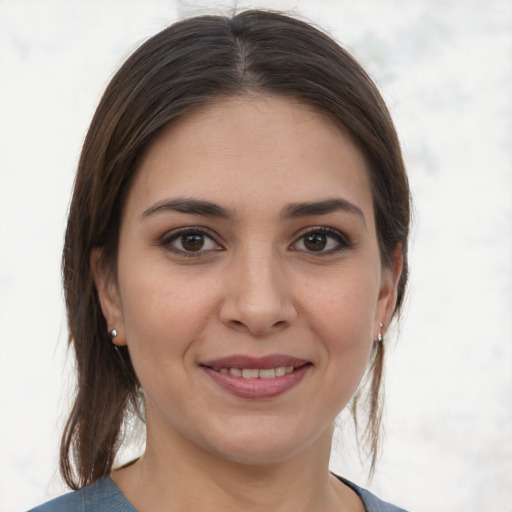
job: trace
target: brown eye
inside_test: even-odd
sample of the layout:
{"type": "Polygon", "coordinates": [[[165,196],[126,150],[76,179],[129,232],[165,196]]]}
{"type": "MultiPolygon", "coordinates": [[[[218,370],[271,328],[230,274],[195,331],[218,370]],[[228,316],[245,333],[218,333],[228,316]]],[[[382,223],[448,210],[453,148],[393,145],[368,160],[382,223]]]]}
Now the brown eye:
{"type": "Polygon", "coordinates": [[[181,237],[181,244],[184,249],[188,251],[198,251],[203,248],[205,241],[203,235],[199,234],[188,234],[181,237]]]}
{"type": "Polygon", "coordinates": [[[351,248],[352,244],[348,238],[341,232],[332,228],[326,227],[319,227],[303,234],[292,246],[293,250],[298,250],[303,252],[323,254],[322,255],[332,254],[351,248]]]}
{"type": "Polygon", "coordinates": [[[308,250],[313,251],[320,251],[326,248],[327,242],[327,236],[322,233],[313,233],[304,237],[304,245],[308,250]]]}

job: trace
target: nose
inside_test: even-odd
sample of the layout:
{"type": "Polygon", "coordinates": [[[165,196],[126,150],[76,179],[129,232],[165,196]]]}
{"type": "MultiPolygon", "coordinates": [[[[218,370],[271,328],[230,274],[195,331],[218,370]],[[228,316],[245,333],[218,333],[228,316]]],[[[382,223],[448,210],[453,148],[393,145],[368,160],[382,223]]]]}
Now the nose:
{"type": "Polygon", "coordinates": [[[228,275],[225,280],[225,292],[220,309],[220,319],[223,324],[240,332],[244,332],[260,337],[280,331],[290,325],[297,318],[297,308],[292,295],[292,287],[279,263],[278,258],[262,254],[245,254],[235,258],[232,265],[226,271],[228,275]]]}

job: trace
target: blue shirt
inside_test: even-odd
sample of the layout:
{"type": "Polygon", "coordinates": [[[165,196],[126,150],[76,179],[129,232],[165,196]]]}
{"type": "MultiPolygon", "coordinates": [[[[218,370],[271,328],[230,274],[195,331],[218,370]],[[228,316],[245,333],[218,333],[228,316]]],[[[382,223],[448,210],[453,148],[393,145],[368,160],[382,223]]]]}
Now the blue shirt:
{"type": "MultiPolygon", "coordinates": [[[[128,501],[109,476],[91,485],[74,492],[66,494],[33,509],[28,512],[138,512],[128,501]]],[[[337,477],[344,483],[356,492],[363,502],[367,512],[406,512],[405,510],[385,502],[379,499],[371,493],[340,477],[337,477]]]]}

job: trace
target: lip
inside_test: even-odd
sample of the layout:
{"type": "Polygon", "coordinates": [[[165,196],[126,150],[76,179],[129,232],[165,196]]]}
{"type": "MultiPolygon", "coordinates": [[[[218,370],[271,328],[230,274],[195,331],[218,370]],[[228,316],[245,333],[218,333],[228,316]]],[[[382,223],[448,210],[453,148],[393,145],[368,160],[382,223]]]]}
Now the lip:
{"type": "Polygon", "coordinates": [[[248,399],[266,399],[276,397],[290,390],[299,384],[312,367],[311,363],[299,358],[278,354],[261,357],[252,357],[244,355],[234,355],[201,363],[200,367],[220,388],[237,397],[248,399]],[[294,366],[295,370],[291,373],[269,379],[256,378],[249,379],[219,372],[220,368],[264,369],[280,367],[294,366]]]}

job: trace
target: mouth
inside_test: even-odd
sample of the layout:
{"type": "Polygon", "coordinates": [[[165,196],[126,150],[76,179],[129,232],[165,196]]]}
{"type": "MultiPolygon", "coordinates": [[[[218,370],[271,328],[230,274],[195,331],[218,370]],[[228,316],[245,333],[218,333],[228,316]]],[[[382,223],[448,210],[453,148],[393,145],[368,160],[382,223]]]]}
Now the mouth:
{"type": "Polygon", "coordinates": [[[238,397],[255,399],[276,397],[298,385],[309,369],[313,367],[312,363],[302,359],[283,355],[272,355],[258,358],[236,355],[225,358],[209,361],[199,365],[213,381],[226,391],[238,397]]]}

